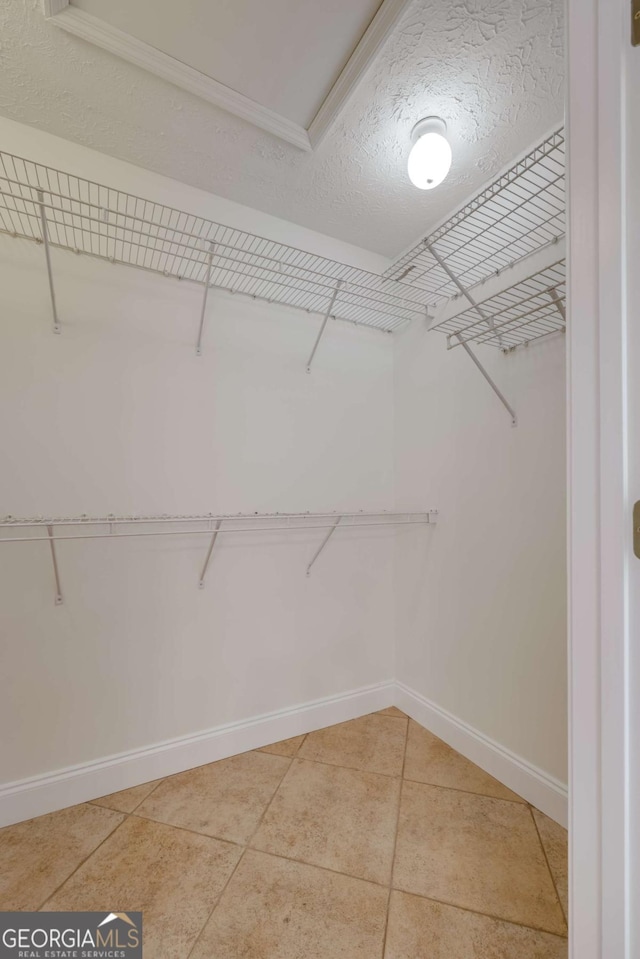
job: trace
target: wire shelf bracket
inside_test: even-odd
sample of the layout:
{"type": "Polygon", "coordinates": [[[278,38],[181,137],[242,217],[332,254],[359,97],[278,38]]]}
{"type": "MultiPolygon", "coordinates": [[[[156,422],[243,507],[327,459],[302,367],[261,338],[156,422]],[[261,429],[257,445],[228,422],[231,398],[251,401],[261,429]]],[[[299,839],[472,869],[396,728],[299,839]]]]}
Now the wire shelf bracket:
{"type": "Polygon", "coordinates": [[[338,280],[332,295],[326,312],[312,350],[307,363],[307,373],[311,373],[311,368],[317,349],[325,331],[326,326],[338,297],[338,293],[342,282],[338,280]]]}
{"type": "Polygon", "coordinates": [[[60,606],[63,602],[63,598],[61,588],[54,537],[53,529],[52,525],[47,525],[47,536],[49,541],[55,584],[55,604],[60,606]]]}
{"type": "Polygon", "coordinates": [[[502,392],[486,369],[475,354],[464,340],[460,338],[460,342],[464,349],[506,409],[511,417],[511,422],[513,427],[517,427],[517,415],[502,392]]]}
{"type": "Polygon", "coordinates": [[[58,335],[61,331],[58,315],[51,259],[49,233],[47,224],[47,220],[44,199],[44,194],[42,190],[37,190],[37,197],[41,225],[42,241],[44,247],[50,295],[53,321],[53,332],[58,335]]]}
{"type": "Polygon", "coordinates": [[[199,588],[203,589],[205,585],[205,577],[213,551],[217,537],[221,527],[222,521],[221,519],[216,522],[214,531],[210,543],[203,567],[201,573],[199,583],[199,588]]]}
{"type": "MultiPolygon", "coordinates": [[[[425,245],[435,260],[470,304],[480,320],[495,335],[495,325],[493,319],[484,312],[473,296],[462,284],[436,250],[433,245],[425,241],[425,245]]],[[[465,340],[457,333],[460,343],[496,395],[511,417],[512,427],[517,426],[517,416],[513,408],[484,366],[465,340]]]]}
{"type": "Polygon", "coordinates": [[[205,281],[197,342],[196,347],[196,356],[202,356],[202,342],[206,313],[207,300],[211,282],[211,278],[213,267],[213,261],[215,250],[215,244],[209,244],[209,249],[207,265],[207,271],[205,281]]]}
{"type": "Polygon", "coordinates": [[[315,563],[333,535],[337,528],[342,518],[341,516],[338,516],[335,522],[326,535],[307,567],[306,576],[309,577],[312,568],[315,563]]]}
{"type": "Polygon", "coordinates": [[[555,305],[560,316],[563,325],[566,327],[566,308],[563,299],[559,295],[557,289],[551,287],[549,294],[555,305]]]}
{"type": "Polygon", "coordinates": [[[390,511],[347,513],[272,513],[183,515],[133,516],[118,516],[111,514],[105,517],[81,517],[19,518],[8,516],[0,521],[0,543],[48,543],[54,572],[56,606],[63,603],[56,544],[65,541],[142,537],[173,536],[210,536],[210,541],[197,586],[203,589],[218,536],[261,532],[328,531],[307,567],[307,576],[339,525],[353,529],[396,528],[407,526],[432,526],[436,522],[438,510],[415,512],[394,512],[390,511]]]}

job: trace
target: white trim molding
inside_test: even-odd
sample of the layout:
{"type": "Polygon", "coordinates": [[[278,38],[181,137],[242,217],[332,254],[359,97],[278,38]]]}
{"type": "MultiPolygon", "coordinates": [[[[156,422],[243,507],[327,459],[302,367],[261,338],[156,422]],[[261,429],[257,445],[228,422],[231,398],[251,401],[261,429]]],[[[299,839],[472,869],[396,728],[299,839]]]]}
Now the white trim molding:
{"type": "Polygon", "coordinates": [[[142,41],[73,6],[66,0],[45,0],[45,4],[52,10],[48,18],[53,18],[57,26],[76,36],[93,44],[255,125],[305,151],[311,151],[311,143],[307,131],[300,125],[259,104],[255,101],[142,41]]]}
{"type": "Polygon", "coordinates": [[[370,67],[404,12],[414,0],[384,0],[323,103],[308,129],[146,43],[71,4],[70,0],[42,0],[44,16],[66,31],[107,51],[229,112],[304,151],[312,151],[327,134],[370,67]]]}
{"type": "Polygon", "coordinates": [[[637,307],[628,305],[625,275],[627,188],[636,172],[628,156],[627,110],[635,109],[636,90],[625,86],[627,60],[640,55],[631,45],[629,0],[567,0],[568,49],[568,397],[570,754],[569,945],[570,959],[630,959],[639,955],[640,935],[636,929],[638,892],[632,839],[636,813],[630,778],[637,757],[630,748],[635,704],[631,692],[631,651],[637,643],[629,624],[629,562],[631,558],[631,508],[628,485],[627,324],[637,322],[637,307]]]}
{"type": "Polygon", "coordinates": [[[396,682],[395,704],[415,721],[441,739],[458,752],[477,765],[548,816],[566,828],[568,817],[568,795],[567,786],[546,772],[517,755],[401,682],[396,682]]]}
{"type": "Polygon", "coordinates": [[[279,711],[220,726],[185,737],[181,737],[0,786],[0,827],[22,821],[206,764],[383,709],[393,704],[395,688],[394,682],[382,682],[279,711]]]}
{"type": "Polygon", "coordinates": [[[395,705],[421,725],[555,820],[566,826],[567,812],[567,793],[566,786],[401,683],[389,681],[364,687],[283,710],[220,726],[189,736],[174,739],[0,786],[0,827],[18,822],[119,791],[315,730],[346,721],[395,705]]]}
{"type": "Polygon", "coordinates": [[[314,150],[330,130],[345,106],[370,68],[395,27],[413,0],[383,0],[376,14],[308,128],[309,137],[314,150]]]}

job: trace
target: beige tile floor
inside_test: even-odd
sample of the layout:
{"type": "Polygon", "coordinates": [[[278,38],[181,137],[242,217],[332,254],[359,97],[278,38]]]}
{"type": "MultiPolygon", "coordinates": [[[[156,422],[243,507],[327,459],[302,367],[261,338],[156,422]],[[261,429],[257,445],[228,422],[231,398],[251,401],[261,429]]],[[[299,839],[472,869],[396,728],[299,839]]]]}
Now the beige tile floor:
{"type": "Polygon", "coordinates": [[[566,959],[567,832],[393,707],[376,713],[0,830],[0,909],[143,911],[145,959],[472,959],[566,959]]]}

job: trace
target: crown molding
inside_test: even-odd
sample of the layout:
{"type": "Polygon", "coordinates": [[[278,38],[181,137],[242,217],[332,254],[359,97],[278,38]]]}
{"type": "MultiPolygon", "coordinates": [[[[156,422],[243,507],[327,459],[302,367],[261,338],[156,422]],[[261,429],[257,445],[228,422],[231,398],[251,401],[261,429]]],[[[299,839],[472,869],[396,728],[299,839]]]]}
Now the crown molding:
{"type": "Polygon", "coordinates": [[[307,152],[311,150],[309,135],[303,127],[170,56],[142,41],[69,4],[68,0],[44,0],[45,15],[66,31],[99,47],[174,84],[280,138],[307,152]]]}
{"type": "Polygon", "coordinates": [[[386,41],[404,13],[414,0],[383,0],[377,12],[307,130],[313,148],[316,148],[328,133],[343,109],[372,65],[386,41]]]}
{"type": "Polygon", "coordinates": [[[413,0],[384,0],[312,122],[308,130],[302,126],[129,34],[70,4],[69,0],[42,0],[44,16],[66,31],[103,49],[235,115],[306,152],[312,151],[328,133],[342,110],[371,66],[376,56],[400,18],[413,0]]]}

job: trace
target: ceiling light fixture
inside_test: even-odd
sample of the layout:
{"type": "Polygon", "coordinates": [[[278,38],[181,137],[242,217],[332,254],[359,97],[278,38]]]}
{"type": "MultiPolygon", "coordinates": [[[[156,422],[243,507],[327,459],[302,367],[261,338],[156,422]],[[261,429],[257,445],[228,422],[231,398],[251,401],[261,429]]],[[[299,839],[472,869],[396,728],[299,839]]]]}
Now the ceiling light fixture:
{"type": "Polygon", "coordinates": [[[418,189],[428,190],[437,187],[446,177],[451,166],[452,158],[451,146],[445,136],[447,128],[445,121],[437,117],[428,117],[419,121],[412,130],[411,138],[413,144],[408,159],[408,174],[411,181],[418,189]]]}

